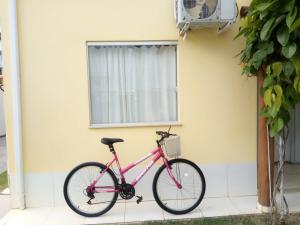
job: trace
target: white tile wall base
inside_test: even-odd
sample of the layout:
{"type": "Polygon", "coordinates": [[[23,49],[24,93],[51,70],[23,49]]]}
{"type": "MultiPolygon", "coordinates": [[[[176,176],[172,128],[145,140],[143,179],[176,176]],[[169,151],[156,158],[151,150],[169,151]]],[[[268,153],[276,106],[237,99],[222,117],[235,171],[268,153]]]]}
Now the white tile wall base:
{"type": "MultiPolygon", "coordinates": [[[[218,197],[257,195],[257,182],[256,177],[257,171],[256,162],[252,163],[238,164],[200,164],[199,166],[202,170],[206,179],[206,193],[205,197],[218,197]]],[[[64,206],[65,202],[63,196],[63,184],[67,173],[27,173],[25,176],[25,192],[26,206],[31,207],[64,206]]],[[[154,166],[142,179],[136,187],[136,195],[142,195],[144,200],[153,200],[152,187],[152,180],[158,168],[154,166]]],[[[136,175],[140,173],[143,168],[135,168],[126,174],[127,181],[131,182],[136,175]]],[[[10,184],[12,199],[12,207],[16,206],[14,198],[15,192],[15,187],[14,176],[10,176],[10,184]]]]}
{"type": "Polygon", "coordinates": [[[9,183],[10,194],[11,208],[19,208],[18,196],[16,190],[16,179],[14,174],[9,174],[8,184],[9,183]]]}

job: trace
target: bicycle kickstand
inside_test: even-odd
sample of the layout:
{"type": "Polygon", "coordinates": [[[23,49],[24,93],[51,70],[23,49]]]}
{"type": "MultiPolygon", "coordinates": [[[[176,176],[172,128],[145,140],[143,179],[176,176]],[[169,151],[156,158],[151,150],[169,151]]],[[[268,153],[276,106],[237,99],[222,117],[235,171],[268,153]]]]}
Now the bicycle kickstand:
{"type": "Polygon", "coordinates": [[[138,205],[141,201],[142,203],[143,197],[141,196],[134,196],[137,198],[137,201],[136,201],[138,205]]]}

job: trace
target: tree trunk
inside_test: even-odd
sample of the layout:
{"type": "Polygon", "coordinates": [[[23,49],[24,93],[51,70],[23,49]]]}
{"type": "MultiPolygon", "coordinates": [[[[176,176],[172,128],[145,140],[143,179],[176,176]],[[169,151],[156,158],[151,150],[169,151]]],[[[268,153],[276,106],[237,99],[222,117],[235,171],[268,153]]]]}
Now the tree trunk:
{"type": "Polygon", "coordinates": [[[269,152],[268,151],[268,136],[266,126],[267,119],[259,116],[259,111],[264,105],[264,100],[261,91],[263,85],[264,75],[264,71],[261,69],[258,74],[257,78],[258,86],[258,144],[257,149],[258,171],[257,177],[258,177],[257,181],[258,187],[258,202],[261,206],[266,207],[270,207],[270,198],[272,198],[273,189],[274,165],[274,139],[270,139],[269,152]],[[268,160],[268,153],[270,158],[271,190],[271,194],[270,192],[268,160]]]}

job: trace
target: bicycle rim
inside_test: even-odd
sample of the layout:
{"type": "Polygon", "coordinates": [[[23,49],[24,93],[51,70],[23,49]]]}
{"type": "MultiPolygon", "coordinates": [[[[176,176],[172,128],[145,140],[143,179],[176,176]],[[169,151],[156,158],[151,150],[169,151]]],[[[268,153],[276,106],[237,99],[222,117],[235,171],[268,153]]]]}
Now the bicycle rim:
{"type": "MultiPolygon", "coordinates": [[[[104,165],[97,163],[87,163],[79,166],[72,170],[66,179],[64,187],[64,192],[65,198],[69,206],[76,212],[81,215],[86,216],[98,216],[108,211],[114,204],[117,198],[117,192],[103,192],[99,193],[95,192],[93,194],[94,198],[92,199],[88,196],[87,189],[98,176],[105,167],[104,165]]],[[[100,187],[109,187],[109,189],[114,189],[116,186],[116,179],[112,173],[107,170],[100,179],[95,186],[100,187]]]]}

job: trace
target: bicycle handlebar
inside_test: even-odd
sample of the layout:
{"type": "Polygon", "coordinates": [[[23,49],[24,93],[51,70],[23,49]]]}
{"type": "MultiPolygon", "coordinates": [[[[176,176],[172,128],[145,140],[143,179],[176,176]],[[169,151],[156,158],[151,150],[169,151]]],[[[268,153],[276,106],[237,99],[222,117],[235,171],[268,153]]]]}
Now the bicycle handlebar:
{"type": "Polygon", "coordinates": [[[158,145],[160,145],[162,141],[166,138],[170,137],[171,136],[177,136],[177,134],[173,134],[168,132],[162,131],[156,131],[156,134],[161,136],[160,140],[157,140],[158,145]]]}
{"type": "Polygon", "coordinates": [[[173,134],[168,132],[162,131],[156,131],[156,134],[162,136],[168,136],[166,137],[171,136],[175,136],[178,134],[173,134]]]}

